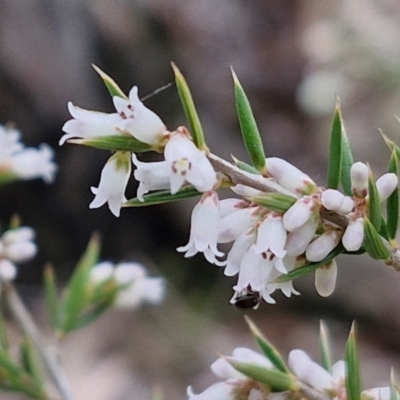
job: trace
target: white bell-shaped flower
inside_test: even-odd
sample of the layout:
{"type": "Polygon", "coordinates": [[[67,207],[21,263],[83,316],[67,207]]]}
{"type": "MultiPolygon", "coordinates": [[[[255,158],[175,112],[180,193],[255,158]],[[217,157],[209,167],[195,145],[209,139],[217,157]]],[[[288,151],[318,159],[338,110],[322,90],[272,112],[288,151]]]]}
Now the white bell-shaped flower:
{"type": "Polygon", "coordinates": [[[286,255],[286,251],[284,248],[286,242],[287,234],[282,222],[282,215],[273,215],[271,212],[262,222],[259,227],[257,231],[257,238],[256,245],[255,249],[256,253],[262,253],[270,251],[277,257],[282,258],[286,255]]]}
{"type": "Polygon", "coordinates": [[[84,139],[93,137],[115,135],[121,134],[117,126],[121,119],[120,115],[116,113],[109,114],[100,112],[86,110],[73,105],[73,102],[68,102],[68,110],[73,118],[65,123],[61,130],[67,133],[60,138],[59,145],[61,146],[68,140],[72,138],[80,138],[84,139]]]}
{"type": "Polygon", "coordinates": [[[199,203],[194,208],[192,212],[190,237],[188,245],[176,248],[178,252],[185,252],[185,257],[190,257],[202,251],[207,260],[211,263],[219,264],[219,261],[214,257],[222,257],[224,254],[217,249],[217,243],[220,219],[218,193],[213,191],[205,193],[199,203]]]}
{"type": "Polygon", "coordinates": [[[340,240],[340,233],[335,230],[327,230],[319,236],[312,242],[308,246],[305,254],[308,261],[314,262],[318,262],[322,260],[336,247],[340,240]]]}
{"type": "Polygon", "coordinates": [[[306,250],[307,247],[313,238],[317,229],[318,225],[318,217],[315,215],[300,227],[294,231],[289,233],[287,237],[285,248],[288,255],[293,256],[297,256],[303,254],[306,250]]]}
{"type": "Polygon", "coordinates": [[[109,158],[101,173],[100,182],[98,188],[92,187],[92,191],[96,196],[89,206],[91,209],[100,207],[107,202],[110,210],[116,217],[119,217],[122,203],[126,201],[125,195],[125,191],[131,172],[131,157],[129,152],[117,152],[109,158]]]}
{"type": "Polygon", "coordinates": [[[283,225],[287,231],[292,232],[299,228],[309,220],[310,220],[313,214],[313,210],[315,206],[315,200],[310,196],[304,196],[297,200],[285,213],[283,217],[283,225]]]}
{"type": "Polygon", "coordinates": [[[186,181],[191,184],[200,192],[206,192],[212,190],[217,181],[216,173],[208,159],[204,151],[199,150],[191,140],[185,135],[176,131],[167,142],[164,151],[164,156],[167,163],[170,175],[170,190],[172,194],[177,193],[186,181]]]}
{"type": "Polygon", "coordinates": [[[134,86],[129,93],[129,99],[125,99],[121,97],[115,96],[113,98],[114,105],[120,117],[117,125],[119,129],[130,134],[141,142],[155,145],[159,143],[166,129],[166,127],[159,116],[145,106],[139,99],[137,86],[134,86]]]}

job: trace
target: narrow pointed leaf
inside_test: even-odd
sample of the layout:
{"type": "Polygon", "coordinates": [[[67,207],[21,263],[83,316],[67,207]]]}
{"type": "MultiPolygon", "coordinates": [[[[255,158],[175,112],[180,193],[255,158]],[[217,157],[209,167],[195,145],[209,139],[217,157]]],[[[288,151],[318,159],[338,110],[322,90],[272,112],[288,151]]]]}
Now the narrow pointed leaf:
{"type": "Polygon", "coordinates": [[[167,203],[175,201],[182,200],[202,195],[202,193],[198,192],[194,187],[188,187],[172,195],[168,190],[153,193],[143,196],[144,200],[143,202],[136,198],[131,199],[121,205],[124,207],[140,207],[160,204],[167,203]]]}
{"type": "Polygon", "coordinates": [[[400,392],[398,386],[396,385],[394,373],[393,368],[391,368],[390,377],[390,400],[398,400],[400,392]]]}
{"type": "Polygon", "coordinates": [[[332,367],[331,347],[330,345],[329,334],[323,321],[321,319],[320,324],[320,326],[319,345],[321,357],[322,365],[325,369],[326,370],[331,373],[332,367]]]}
{"type": "Polygon", "coordinates": [[[25,337],[22,342],[21,345],[22,363],[25,370],[32,378],[38,387],[41,388],[44,386],[43,376],[42,375],[38,358],[38,356],[33,345],[31,341],[28,337],[25,337]]]}
{"type": "Polygon", "coordinates": [[[349,196],[352,196],[350,170],[351,167],[354,162],[348,138],[345,132],[344,126],[342,123],[342,142],[341,147],[342,151],[341,162],[341,183],[344,193],[349,196]]]}
{"type": "Polygon", "coordinates": [[[258,175],[260,175],[260,173],[257,169],[250,165],[240,160],[239,160],[233,156],[232,157],[234,162],[237,167],[242,170],[246,172],[258,175]]]}
{"type": "Polygon", "coordinates": [[[308,263],[302,266],[291,271],[287,274],[280,276],[273,282],[277,283],[281,283],[293,280],[307,275],[313,272],[320,267],[328,263],[340,254],[344,252],[344,247],[340,242],[337,247],[331,251],[326,258],[318,262],[312,263],[308,263]]]}
{"type": "Polygon", "coordinates": [[[74,144],[83,145],[100,149],[112,151],[127,151],[137,153],[141,153],[151,151],[160,151],[160,149],[156,149],[152,147],[145,143],[141,142],[135,138],[131,135],[127,134],[122,134],[120,135],[115,135],[92,137],[85,139],[69,139],[67,143],[74,144]]]}
{"type": "Polygon", "coordinates": [[[87,285],[91,268],[95,265],[98,260],[100,248],[100,241],[98,236],[94,235],[90,241],[86,250],[79,262],[69,282],[63,304],[63,319],[60,324],[60,329],[62,333],[67,333],[73,329],[82,311],[87,303],[87,285]]]}
{"type": "Polygon", "coordinates": [[[265,383],[270,386],[273,391],[297,391],[298,387],[296,382],[293,378],[291,374],[286,373],[273,368],[268,368],[253,364],[254,363],[240,362],[230,357],[225,358],[232,366],[232,367],[246,376],[259,382],[265,383]]]}
{"type": "Polygon", "coordinates": [[[381,237],[372,224],[366,217],[364,220],[364,231],[365,233],[364,246],[366,250],[371,257],[375,259],[390,260],[390,253],[384,244],[381,237]]]}
{"type": "Polygon", "coordinates": [[[377,231],[379,231],[381,226],[382,214],[380,203],[380,198],[375,181],[371,171],[370,170],[368,181],[368,195],[369,193],[368,210],[369,220],[377,231]]]}
{"type": "Polygon", "coordinates": [[[47,309],[49,314],[51,325],[54,329],[58,329],[60,321],[59,320],[59,314],[58,303],[57,288],[55,280],[54,271],[51,265],[46,265],[44,271],[44,285],[46,301],[47,309]]]}
{"type": "MultiPolygon", "coordinates": [[[[397,187],[394,192],[389,196],[386,202],[387,222],[387,230],[388,236],[390,240],[394,240],[396,236],[398,226],[399,216],[399,192],[397,187]]],[[[388,170],[389,173],[394,173],[397,175],[399,164],[397,153],[393,150],[389,163],[388,170]]]]}
{"type": "Polygon", "coordinates": [[[7,335],[6,327],[3,316],[3,315],[0,309],[0,347],[3,351],[8,352],[9,346],[8,338],[7,335]]]}
{"type": "Polygon", "coordinates": [[[353,323],[346,346],[345,356],[346,366],[346,384],[347,396],[348,400],[360,400],[361,396],[361,382],[359,366],[359,359],[357,346],[355,334],[355,327],[353,323]]]}
{"type": "Polygon", "coordinates": [[[99,74],[107,88],[111,96],[115,96],[125,98],[123,99],[128,99],[128,98],[123,92],[114,80],[104,72],[98,67],[96,65],[92,64],[92,66],[98,74],[99,74]]]}
{"type": "Polygon", "coordinates": [[[279,193],[263,193],[256,196],[251,197],[251,201],[272,211],[275,211],[281,213],[285,212],[295,203],[297,199],[291,196],[279,193]]]}
{"type": "Polygon", "coordinates": [[[184,111],[190,127],[190,132],[197,147],[201,150],[208,150],[206,145],[203,131],[199,117],[188,85],[184,77],[178,68],[174,63],[171,63],[175,75],[175,79],[178,92],[184,111]]]}
{"type": "Polygon", "coordinates": [[[343,124],[340,107],[340,100],[337,98],[332,123],[330,141],[330,146],[329,159],[327,181],[327,187],[333,189],[338,189],[340,181],[342,161],[342,145],[343,141],[342,140],[343,124]]]}
{"type": "Polygon", "coordinates": [[[235,73],[232,68],[232,72],[234,83],[234,87],[236,108],[243,139],[249,156],[253,165],[258,172],[264,173],[266,164],[263,144],[251,107],[250,103],[235,73]]]}
{"type": "Polygon", "coordinates": [[[256,325],[246,316],[245,319],[262,352],[271,362],[279,371],[286,373],[290,372],[283,359],[280,355],[278,351],[263,335],[256,325]]]}

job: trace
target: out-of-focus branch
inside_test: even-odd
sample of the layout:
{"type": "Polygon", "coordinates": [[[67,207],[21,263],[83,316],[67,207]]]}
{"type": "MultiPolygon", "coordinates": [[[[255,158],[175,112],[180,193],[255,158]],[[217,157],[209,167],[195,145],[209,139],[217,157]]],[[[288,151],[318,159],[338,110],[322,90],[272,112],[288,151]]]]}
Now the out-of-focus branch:
{"type": "Polygon", "coordinates": [[[43,362],[48,372],[59,392],[62,399],[65,400],[73,400],[73,397],[68,380],[63,370],[60,365],[59,358],[56,353],[52,350],[44,343],[42,335],[23,303],[13,285],[8,282],[1,282],[3,294],[5,300],[11,313],[27,336],[31,339],[43,362]]]}

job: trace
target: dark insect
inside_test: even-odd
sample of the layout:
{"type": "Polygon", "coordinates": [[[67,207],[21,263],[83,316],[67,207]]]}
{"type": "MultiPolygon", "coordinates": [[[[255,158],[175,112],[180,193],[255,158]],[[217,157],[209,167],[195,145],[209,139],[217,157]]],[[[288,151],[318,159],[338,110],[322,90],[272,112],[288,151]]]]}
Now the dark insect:
{"type": "Polygon", "coordinates": [[[261,302],[262,298],[260,293],[255,291],[247,290],[246,292],[238,293],[237,292],[237,297],[235,297],[232,301],[233,305],[238,308],[242,309],[246,309],[250,308],[257,309],[261,302]]]}

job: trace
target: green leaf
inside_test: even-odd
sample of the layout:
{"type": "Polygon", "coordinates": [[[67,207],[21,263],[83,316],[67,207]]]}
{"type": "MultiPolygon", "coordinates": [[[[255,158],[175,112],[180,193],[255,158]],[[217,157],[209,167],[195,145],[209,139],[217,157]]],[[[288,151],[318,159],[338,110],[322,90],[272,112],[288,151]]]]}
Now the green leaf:
{"type": "Polygon", "coordinates": [[[60,323],[60,331],[64,334],[74,329],[76,322],[87,303],[88,297],[87,287],[91,268],[97,263],[100,249],[100,240],[98,235],[93,235],[85,252],[78,263],[76,268],[69,282],[63,304],[62,303],[63,319],[60,323]]]}
{"type": "MultiPolygon", "coordinates": [[[[399,214],[399,192],[397,188],[388,198],[386,202],[387,220],[387,230],[388,236],[390,240],[395,240],[396,235],[398,226],[399,214]]],[[[389,161],[388,170],[389,173],[394,173],[397,175],[399,164],[397,153],[393,149],[391,157],[389,161]]]]}
{"type": "Polygon", "coordinates": [[[244,362],[240,362],[235,359],[231,357],[224,358],[232,365],[232,367],[246,376],[259,382],[265,383],[270,386],[272,390],[280,392],[285,391],[298,391],[298,386],[292,375],[272,368],[271,369],[250,363],[244,362]]]}
{"type": "Polygon", "coordinates": [[[115,96],[125,98],[123,99],[128,99],[128,98],[123,92],[114,80],[104,72],[98,67],[96,65],[92,64],[92,66],[98,74],[99,74],[107,88],[111,96],[115,96]]]}
{"type": "Polygon", "coordinates": [[[7,334],[6,327],[3,316],[3,315],[0,309],[0,348],[6,352],[8,352],[9,348],[9,344],[7,334]]]}
{"type": "Polygon", "coordinates": [[[83,145],[100,149],[112,151],[127,151],[137,153],[141,153],[151,151],[156,151],[160,152],[161,150],[157,148],[152,147],[149,145],[138,140],[131,135],[127,134],[122,134],[120,135],[99,136],[83,139],[69,139],[68,143],[83,145]]]}
{"type": "Polygon", "coordinates": [[[380,203],[380,198],[379,193],[376,186],[375,180],[372,174],[371,170],[369,170],[368,185],[368,192],[369,196],[368,207],[368,213],[369,219],[372,224],[377,231],[381,230],[380,229],[382,219],[382,215],[380,203]]]}
{"type": "Polygon", "coordinates": [[[338,189],[341,173],[342,155],[342,144],[343,122],[341,114],[340,105],[340,101],[337,97],[332,123],[330,141],[330,146],[329,159],[327,179],[327,187],[333,189],[338,189]]]}
{"type": "Polygon", "coordinates": [[[190,186],[172,195],[168,190],[149,194],[143,196],[144,200],[143,202],[136,198],[130,199],[121,206],[125,207],[140,207],[161,204],[175,201],[182,200],[193,197],[203,195],[194,188],[190,186]]]}
{"type": "Polygon", "coordinates": [[[381,237],[375,228],[372,224],[368,219],[369,218],[364,218],[364,245],[366,250],[371,257],[375,259],[390,260],[390,253],[384,244],[381,237]]]}
{"type": "Polygon", "coordinates": [[[231,68],[234,82],[235,100],[238,118],[244,142],[253,166],[262,174],[266,171],[266,165],[264,149],[261,137],[248,99],[233,69],[231,68]]]}
{"type": "Polygon", "coordinates": [[[261,332],[255,324],[245,315],[245,319],[262,352],[271,362],[279,371],[286,373],[290,372],[284,361],[275,347],[263,336],[261,332]]]}
{"type": "Polygon", "coordinates": [[[342,142],[341,146],[342,150],[341,161],[341,182],[344,193],[349,196],[352,196],[351,183],[350,171],[351,167],[354,162],[354,158],[353,158],[348,138],[345,132],[344,125],[342,125],[342,142]]]}
{"type": "Polygon", "coordinates": [[[285,212],[295,203],[297,199],[291,196],[279,193],[263,193],[256,196],[251,196],[251,201],[272,211],[275,211],[281,213],[285,212]]]}
{"type": "Polygon", "coordinates": [[[355,333],[355,327],[354,323],[353,323],[346,346],[345,354],[346,368],[346,386],[347,396],[348,400],[361,400],[361,382],[359,366],[359,359],[356,340],[355,333]]]}
{"type": "Polygon", "coordinates": [[[331,348],[330,345],[329,334],[323,321],[321,319],[320,324],[319,346],[321,356],[322,366],[331,374],[332,366],[331,348]]]}
{"type": "Polygon", "coordinates": [[[57,292],[57,288],[55,280],[54,271],[53,267],[49,264],[45,266],[44,273],[44,284],[46,303],[49,314],[51,325],[54,329],[58,330],[60,323],[59,316],[58,303],[57,292]]]}
{"type": "Polygon", "coordinates": [[[38,388],[43,388],[44,382],[39,363],[38,356],[33,345],[31,341],[28,337],[25,337],[21,343],[21,347],[22,363],[25,370],[32,378],[38,388]]]}
{"type": "Polygon", "coordinates": [[[190,132],[197,147],[201,150],[208,151],[205,141],[204,135],[200,120],[198,116],[194,102],[188,85],[184,77],[178,68],[175,63],[171,63],[174,73],[179,96],[190,128],[190,132]]]}
{"type": "Polygon", "coordinates": [[[300,267],[296,268],[288,273],[277,278],[274,282],[277,283],[281,283],[289,281],[305,276],[314,271],[320,267],[326,264],[335,258],[335,257],[344,252],[344,247],[340,242],[337,247],[330,252],[326,258],[318,262],[311,262],[304,265],[300,267]]]}
{"type": "Polygon", "coordinates": [[[257,169],[250,165],[240,160],[239,160],[233,156],[231,156],[236,166],[240,169],[244,171],[252,174],[261,175],[259,171],[257,169]]]}

